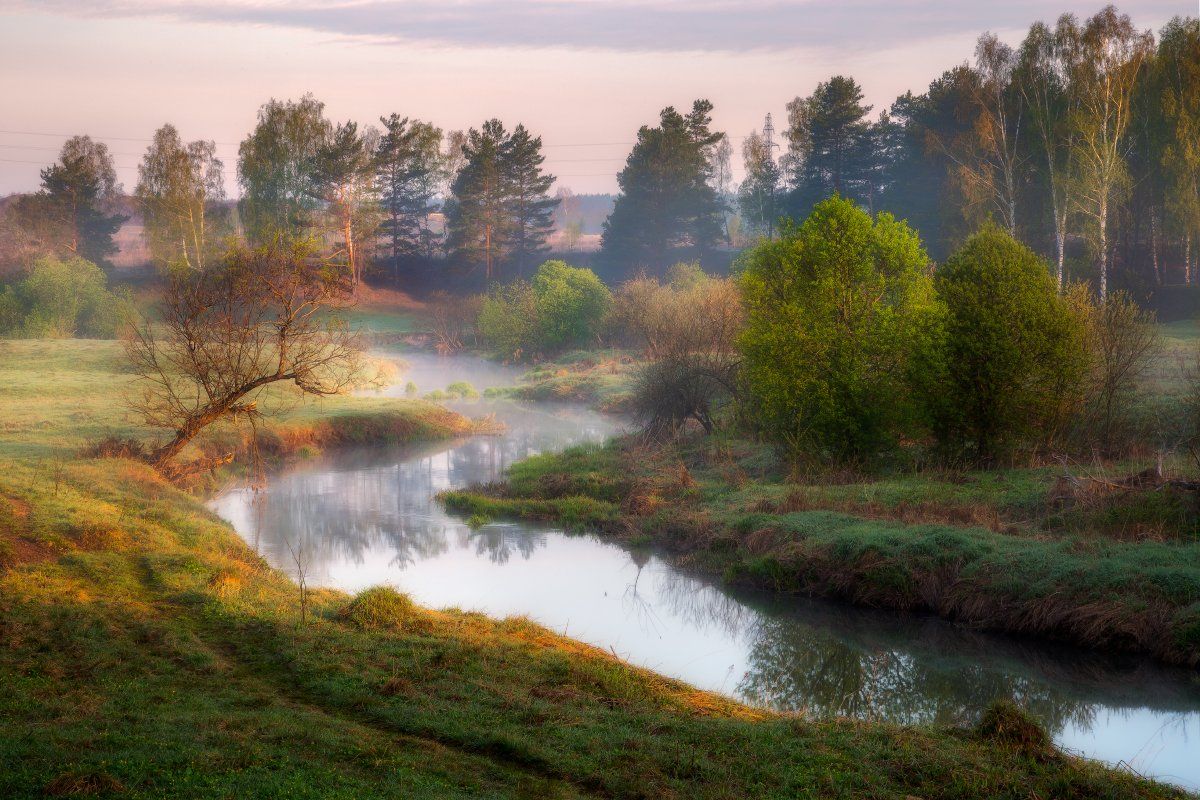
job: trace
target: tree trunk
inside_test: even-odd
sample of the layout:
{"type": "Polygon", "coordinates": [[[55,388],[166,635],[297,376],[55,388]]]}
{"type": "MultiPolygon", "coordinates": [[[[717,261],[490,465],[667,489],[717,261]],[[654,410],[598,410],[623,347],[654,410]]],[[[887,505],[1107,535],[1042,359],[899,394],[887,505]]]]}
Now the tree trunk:
{"type": "Polygon", "coordinates": [[[1108,287],[1108,253],[1107,230],[1107,198],[1101,200],[1098,219],[1099,227],[1099,298],[1102,303],[1106,300],[1108,287]]]}
{"type": "Polygon", "coordinates": [[[1150,222],[1150,245],[1155,283],[1158,287],[1162,285],[1162,278],[1158,247],[1157,224],[1157,219],[1152,210],[1150,222]]]}
{"type": "Polygon", "coordinates": [[[1191,233],[1189,232],[1185,237],[1184,253],[1185,275],[1185,283],[1190,286],[1192,282],[1192,268],[1191,254],[1192,250],[1191,243],[1191,233]]]}

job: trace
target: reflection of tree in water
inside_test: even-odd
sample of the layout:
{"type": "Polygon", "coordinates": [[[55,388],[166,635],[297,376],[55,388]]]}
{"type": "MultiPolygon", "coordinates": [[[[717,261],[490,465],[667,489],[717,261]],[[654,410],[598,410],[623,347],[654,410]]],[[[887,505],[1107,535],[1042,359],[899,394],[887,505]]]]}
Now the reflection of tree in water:
{"type": "Polygon", "coordinates": [[[473,546],[476,554],[482,556],[486,555],[492,563],[506,564],[515,551],[524,559],[528,559],[538,549],[546,545],[547,539],[545,534],[527,530],[517,526],[497,525],[489,525],[473,531],[464,526],[458,526],[456,530],[459,547],[473,546]]]}
{"type": "Polygon", "coordinates": [[[498,479],[512,462],[538,452],[602,437],[613,429],[613,423],[589,411],[564,407],[549,411],[515,406],[504,408],[505,435],[385,449],[345,450],[305,468],[273,477],[265,494],[246,493],[253,529],[245,532],[269,562],[290,570],[289,546],[303,544],[310,561],[310,583],[327,586],[330,566],[338,560],[361,564],[385,548],[392,551],[391,565],[401,568],[446,552],[452,541],[502,565],[516,552],[526,559],[546,541],[544,535],[528,535],[514,528],[488,527],[478,535],[470,535],[461,520],[446,513],[433,498],[439,491],[498,479]]]}
{"type": "Polygon", "coordinates": [[[982,708],[998,697],[1012,698],[1044,722],[1054,734],[1070,723],[1087,730],[1094,720],[1095,706],[1063,694],[1049,683],[1018,674],[956,659],[947,663],[938,659],[935,651],[888,647],[866,649],[827,630],[786,618],[763,617],[753,629],[748,669],[738,686],[738,693],[752,702],[779,709],[804,710],[815,716],[846,716],[887,720],[901,724],[964,723],[974,719],[982,708]]]}
{"type": "Polygon", "coordinates": [[[685,623],[701,630],[717,630],[746,643],[748,666],[735,691],[748,702],[784,710],[805,710],[816,717],[837,715],[880,719],[907,724],[972,721],[987,704],[999,697],[1015,698],[1057,734],[1070,724],[1089,731],[1100,707],[1195,710],[1199,685],[1181,681],[1179,671],[1167,670],[1142,659],[1118,659],[1011,638],[988,636],[931,618],[874,613],[835,603],[716,589],[702,578],[666,571],[658,579],[660,604],[685,623]]]}

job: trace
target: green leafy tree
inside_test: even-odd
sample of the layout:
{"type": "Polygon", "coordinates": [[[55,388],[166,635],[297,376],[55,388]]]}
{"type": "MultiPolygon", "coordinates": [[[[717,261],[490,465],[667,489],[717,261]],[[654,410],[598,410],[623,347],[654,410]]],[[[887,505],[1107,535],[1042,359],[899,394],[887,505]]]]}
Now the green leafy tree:
{"type": "Polygon", "coordinates": [[[945,308],[944,335],[937,340],[936,370],[929,373],[925,392],[938,438],[949,451],[965,453],[986,462],[1029,440],[1037,432],[1045,442],[1060,432],[1071,411],[1080,403],[1088,365],[1084,323],[1060,294],[1046,262],[997,226],[988,224],[964,244],[936,273],[933,284],[945,308]]]}
{"type": "Polygon", "coordinates": [[[1040,162],[1048,197],[1048,209],[1052,218],[1056,283],[1064,287],[1066,245],[1071,208],[1071,182],[1076,154],[1075,132],[1071,122],[1074,99],[1071,84],[1073,42],[1079,37],[1074,17],[1064,14],[1053,31],[1043,23],[1033,24],[1019,51],[1015,83],[1021,94],[1032,136],[1026,137],[1027,144],[1036,152],[1035,162],[1040,162]]]}
{"type": "Polygon", "coordinates": [[[61,258],[50,256],[37,259],[27,276],[13,287],[8,287],[0,296],[0,332],[31,338],[111,337],[115,334],[119,318],[119,299],[108,291],[106,275],[98,266],[79,257],[61,258]]]}
{"type": "Polygon", "coordinates": [[[779,240],[761,243],[745,256],[740,281],[747,312],[746,329],[741,338],[748,392],[765,432],[787,445],[797,457],[870,460],[892,446],[918,420],[908,383],[914,353],[920,352],[936,308],[927,257],[915,232],[885,212],[873,218],[849,199],[832,198],[819,203],[801,226],[785,228],[779,240]]]}
{"type": "Polygon", "coordinates": [[[743,162],[745,170],[745,178],[739,187],[738,204],[742,215],[752,230],[769,238],[773,237],[780,212],[779,199],[781,173],[774,154],[773,127],[770,115],[768,115],[762,132],[754,131],[743,141],[743,162]]]}
{"type": "Polygon", "coordinates": [[[376,185],[383,217],[380,231],[394,268],[398,270],[401,259],[432,255],[437,237],[430,226],[430,215],[440,209],[436,199],[442,177],[441,130],[420,120],[411,121],[396,114],[379,118],[385,128],[374,153],[376,185]]]}
{"type": "Polygon", "coordinates": [[[601,280],[590,269],[574,267],[560,260],[549,260],[540,265],[531,283],[536,300],[536,313],[539,343],[546,351],[555,351],[565,347],[583,345],[595,337],[612,301],[611,293],[601,280]]]}
{"type": "Polygon", "coordinates": [[[215,143],[208,141],[182,142],[175,127],[168,124],[157,130],[139,168],[139,179],[135,194],[143,216],[145,237],[155,260],[164,266],[203,270],[209,261],[221,232],[220,222],[223,212],[218,206],[224,198],[222,163],[216,156],[215,143]]]}
{"type": "Polygon", "coordinates": [[[725,136],[710,129],[712,104],[705,100],[697,100],[686,117],[670,107],[661,111],[659,127],[642,126],[624,168],[617,176],[620,192],[603,229],[602,248],[605,259],[628,269],[639,266],[666,266],[675,256],[674,250],[684,249],[697,256],[707,253],[722,239],[724,209],[713,183],[712,157],[714,148],[725,136]]]}
{"type": "Polygon", "coordinates": [[[1159,78],[1162,117],[1167,124],[1166,141],[1161,157],[1166,179],[1166,200],[1169,216],[1176,229],[1182,235],[1186,283],[1192,281],[1192,258],[1193,244],[1200,239],[1200,20],[1175,18],[1162,31],[1156,68],[1159,78]]]}
{"type": "Polygon", "coordinates": [[[1111,235],[1110,227],[1118,202],[1129,189],[1129,173],[1126,159],[1127,139],[1132,119],[1132,102],[1138,77],[1144,63],[1153,53],[1153,38],[1150,32],[1138,32],[1127,15],[1120,15],[1111,5],[1086,22],[1073,46],[1071,84],[1075,102],[1072,109],[1072,122],[1078,142],[1074,194],[1077,208],[1086,223],[1082,229],[1095,253],[1100,300],[1107,298],[1109,280],[1111,235]]]}
{"type": "Polygon", "coordinates": [[[495,287],[484,300],[476,325],[487,346],[509,358],[529,358],[553,353],[568,347],[582,345],[597,335],[612,303],[612,296],[608,289],[591,270],[573,267],[561,261],[551,260],[540,265],[531,282],[520,281],[495,287]]]}
{"type": "Polygon", "coordinates": [[[105,144],[93,141],[89,136],[74,136],[64,143],[57,163],[41,171],[41,190],[36,194],[21,199],[14,210],[19,225],[39,241],[42,248],[57,253],[74,255],[97,264],[107,264],[107,258],[118,250],[113,238],[127,216],[108,212],[120,193],[111,154],[105,144]]]}
{"type": "Polygon", "coordinates": [[[278,236],[301,238],[316,224],[315,216],[322,202],[314,195],[312,170],[319,153],[329,140],[333,125],[324,117],[324,104],[307,93],[298,101],[280,101],[273,99],[260,108],[256,128],[239,146],[238,177],[242,189],[241,214],[248,238],[253,242],[268,243],[278,236]]]}

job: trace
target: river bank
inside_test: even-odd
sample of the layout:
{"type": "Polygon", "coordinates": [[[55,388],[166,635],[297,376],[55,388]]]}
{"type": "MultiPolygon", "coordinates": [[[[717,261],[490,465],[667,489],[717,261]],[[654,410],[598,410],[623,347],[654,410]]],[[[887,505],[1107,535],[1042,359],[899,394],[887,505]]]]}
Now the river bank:
{"type": "MultiPolygon", "coordinates": [[[[121,459],[83,459],[72,455],[93,435],[130,429],[112,403],[111,384],[122,380],[118,361],[62,344],[61,351],[6,349],[3,370],[55,380],[51,412],[29,408],[6,420],[0,476],[0,537],[7,545],[0,570],[0,680],[7,690],[0,699],[0,793],[15,797],[80,794],[131,797],[197,796],[620,797],[862,796],[983,797],[1069,796],[1173,797],[1177,791],[1063,755],[1032,737],[1014,739],[1003,724],[973,730],[813,720],[756,710],[630,665],[520,618],[497,621],[473,613],[422,610],[384,592],[359,595],[315,588],[308,596],[303,623],[298,586],[269,565],[192,495],[171,485],[143,464],[121,459]],[[92,397],[103,380],[108,380],[107,405],[92,397]]],[[[6,388],[5,407],[24,408],[30,397],[6,388]]]]}
{"type": "Polygon", "coordinates": [[[1113,535],[1101,523],[1127,509],[1059,509],[1053,526],[1027,523],[1034,506],[1045,503],[1056,479],[1053,469],[802,484],[787,480],[768,448],[734,440],[694,440],[677,447],[649,447],[629,438],[598,448],[580,448],[515,464],[506,483],[443,495],[450,509],[484,518],[520,517],[602,530],[622,541],[659,547],[680,563],[721,577],[729,583],[846,600],[866,606],[929,612],[982,629],[1035,635],[1080,645],[1148,653],[1167,662],[1195,667],[1200,661],[1200,543],[1185,529],[1157,540],[1113,535]]]}

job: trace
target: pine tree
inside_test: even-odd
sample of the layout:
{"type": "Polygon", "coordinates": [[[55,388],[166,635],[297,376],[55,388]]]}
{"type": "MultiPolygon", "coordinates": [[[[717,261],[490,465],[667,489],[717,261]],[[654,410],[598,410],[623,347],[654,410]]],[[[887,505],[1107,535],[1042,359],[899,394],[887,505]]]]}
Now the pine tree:
{"type": "Polygon", "coordinates": [[[401,258],[431,257],[436,237],[429,224],[430,216],[439,209],[436,197],[442,177],[441,130],[428,123],[417,120],[411,121],[396,114],[379,118],[385,130],[374,152],[375,181],[383,216],[380,232],[392,262],[393,269],[399,270],[401,258]]]}
{"type": "Polygon", "coordinates": [[[697,99],[690,114],[683,116],[671,106],[661,111],[659,127],[643,126],[618,180],[620,191],[612,212],[604,224],[602,247],[605,258],[629,270],[639,266],[661,266],[678,255],[673,250],[683,247],[694,257],[710,251],[723,237],[722,224],[723,206],[712,184],[712,149],[724,138],[724,134],[710,131],[712,103],[697,99]]]}
{"type": "Polygon", "coordinates": [[[87,136],[74,136],[63,145],[58,162],[41,170],[42,188],[37,194],[21,198],[14,211],[19,225],[49,250],[71,253],[98,264],[106,264],[108,257],[118,251],[113,238],[127,216],[107,212],[120,190],[111,156],[106,145],[92,140],[87,136]]]}
{"type": "Polygon", "coordinates": [[[307,165],[308,193],[323,204],[333,223],[330,227],[336,229],[342,237],[345,262],[351,276],[352,287],[357,288],[361,282],[364,257],[359,251],[359,239],[375,226],[369,221],[374,203],[372,177],[372,148],[364,137],[358,133],[357,123],[348,122],[335,125],[318,146],[310,164],[307,165]]]}
{"type": "Polygon", "coordinates": [[[499,264],[504,255],[513,227],[507,183],[504,172],[504,154],[509,136],[498,118],[484,123],[481,129],[470,129],[462,147],[463,163],[451,187],[452,196],[446,203],[447,248],[458,262],[471,265],[483,264],[488,281],[497,277],[499,264]]]}
{"type": "Polygon", "coordinates": [[[809,98],[797,98],[789,104],[789,150],[783,162],[792,188],[787,205],[796,218],[805,217],[814,204],[835,193],[866,205],[872,193],[871,124],[867,118],[872,106],[863,106],[863,91],[851,77],[836,76],[820,84],[809,98]]]}
{"type": "Polygon", "coordinates": [[[554,176],[542,172],[541,166],[545,159],[541,152],[541,137],[531,137],[523,125],[518,124],[502,150],[502,171],[508,196],[508,212],[511,219],[508,255],[518,274],[523,274],[532,267],[536,258],[549,250],[546,241],[554,226],[553,215],[559,201],[547,195],[555,180],[554,176]]]}

